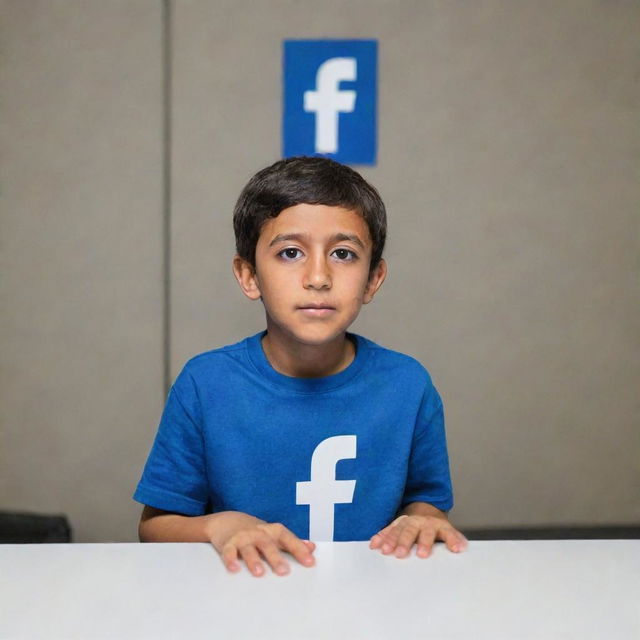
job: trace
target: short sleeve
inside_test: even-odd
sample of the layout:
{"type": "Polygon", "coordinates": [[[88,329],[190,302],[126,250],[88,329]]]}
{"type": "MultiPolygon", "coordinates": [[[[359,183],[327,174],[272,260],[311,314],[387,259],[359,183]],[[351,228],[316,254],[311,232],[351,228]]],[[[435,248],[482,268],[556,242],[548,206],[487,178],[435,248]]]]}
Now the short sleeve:
{"type": "Polygon", "coordinates": [[[403,507],[412,502],[420,501],[428,503],[443,511],[449,511],[453,505],[453,499],[445,431],[443,406],[439,394],[430,384],[423,397],[413,438],[407,480],[402,502],[403,507]]]}
{"type": "Polygon", "coordinates": [[[205,514],[208,501],[208,493],[205,454],[198,398],[193,382],[188,374],[183,371],[178,378],[170,391],[153,446],[146,463],[141,479],[133,496],[136,501],[155,508],[193,516],[205,514]]]}

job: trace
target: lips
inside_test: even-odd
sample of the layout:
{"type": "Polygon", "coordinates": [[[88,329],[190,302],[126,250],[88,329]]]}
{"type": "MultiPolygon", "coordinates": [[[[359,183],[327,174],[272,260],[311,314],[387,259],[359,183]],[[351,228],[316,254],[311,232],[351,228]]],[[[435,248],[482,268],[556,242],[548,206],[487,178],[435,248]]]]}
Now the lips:
{"type": "Polygon", "coordinates": [[[335,307],[327,304],[317,304],[312,303],[308,304],[300,305],[297,309],[305,315],[311,317],[325,317],[330,315],[336,311],[335,307]]]}
{"type": "Polygon", "coordinates": [[[327,304],[317,304],[312,303],[308,304],[300,305],[298,308],[302,310],[310,309],[313,310],[313,309],[320,310],[335,310],[335,307],[332,306],[327,304]]]}

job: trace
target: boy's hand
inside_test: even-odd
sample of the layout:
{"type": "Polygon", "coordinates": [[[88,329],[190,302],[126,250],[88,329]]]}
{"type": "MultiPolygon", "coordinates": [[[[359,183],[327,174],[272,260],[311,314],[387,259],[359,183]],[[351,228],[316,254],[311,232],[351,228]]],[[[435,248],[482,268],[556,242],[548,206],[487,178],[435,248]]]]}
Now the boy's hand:
{"type": "Polygon", "coordinates": [[[415,543],[417,547],[417,555],[423,559],[430,555],[435,541],[439,540],[444,541],[449,550],[457,553],[465,550],[467,546],[467,541],[463,534],[456,530],[446,518],[432,515],[405,514],[398,517],[394,521],[371,538],[370,549],[380,549],[383,554],[388,555],[393,554],[399,558],[406,557],[415,543]]]}
{"type": "MultiPolygon", "coordinates": [[[[229,571],[236,572],[241,568],[240,560],[244,562],[251,573],[258,578],[265,573],[264,560],[278,576],[289,574],[290,566],[281,552],[288,552],[303,566],[309,567],[315,564],[313,553],[316,545],[309,541],[303,541],[280,523],[268,523],[248,515],[236,513],[237,526],[225,527],[228,533],[225,537],[212,536],[212,542],[220,554],[223,562],[229,571]]],[[[233,512],[228,512],[224,515],[231,517],[233,512]]]]}

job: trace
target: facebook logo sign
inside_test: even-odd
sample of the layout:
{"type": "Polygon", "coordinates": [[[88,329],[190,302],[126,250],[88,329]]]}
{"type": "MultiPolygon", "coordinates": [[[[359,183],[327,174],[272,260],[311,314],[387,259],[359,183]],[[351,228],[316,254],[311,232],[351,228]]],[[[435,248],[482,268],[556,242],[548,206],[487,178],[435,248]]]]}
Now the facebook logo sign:
{"type": "Polygon", "coordinates": [[[347,164],[374,165],[376,160],[377,40],[285,40],[284,48],[283,156],[287,157],[299,155],[323,155],[347,164]]]}

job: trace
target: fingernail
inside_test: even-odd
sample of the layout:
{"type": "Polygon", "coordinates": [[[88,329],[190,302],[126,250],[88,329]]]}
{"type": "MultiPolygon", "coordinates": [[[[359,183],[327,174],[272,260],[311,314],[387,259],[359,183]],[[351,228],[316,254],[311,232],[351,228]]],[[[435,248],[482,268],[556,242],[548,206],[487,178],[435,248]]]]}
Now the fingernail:
{"type": "Polygon", "coordinates": [[[392,550],[392,548],[390,544],[386,543],[382,546],[382,549],[383,553],[390,553],[392,550]]]}
{"type": "Polygon", "coordinates": [[[398,558],[406,556],[407,550],[403,547],[400,546],[396,548],[395,554],[398,558]]]}
{"type": "Polygon", "coordinates": [[[279,575],[285,575],[289,573],[289,566],[283,563],[279,564],[276,568],[276,573],[279,575]]]}

